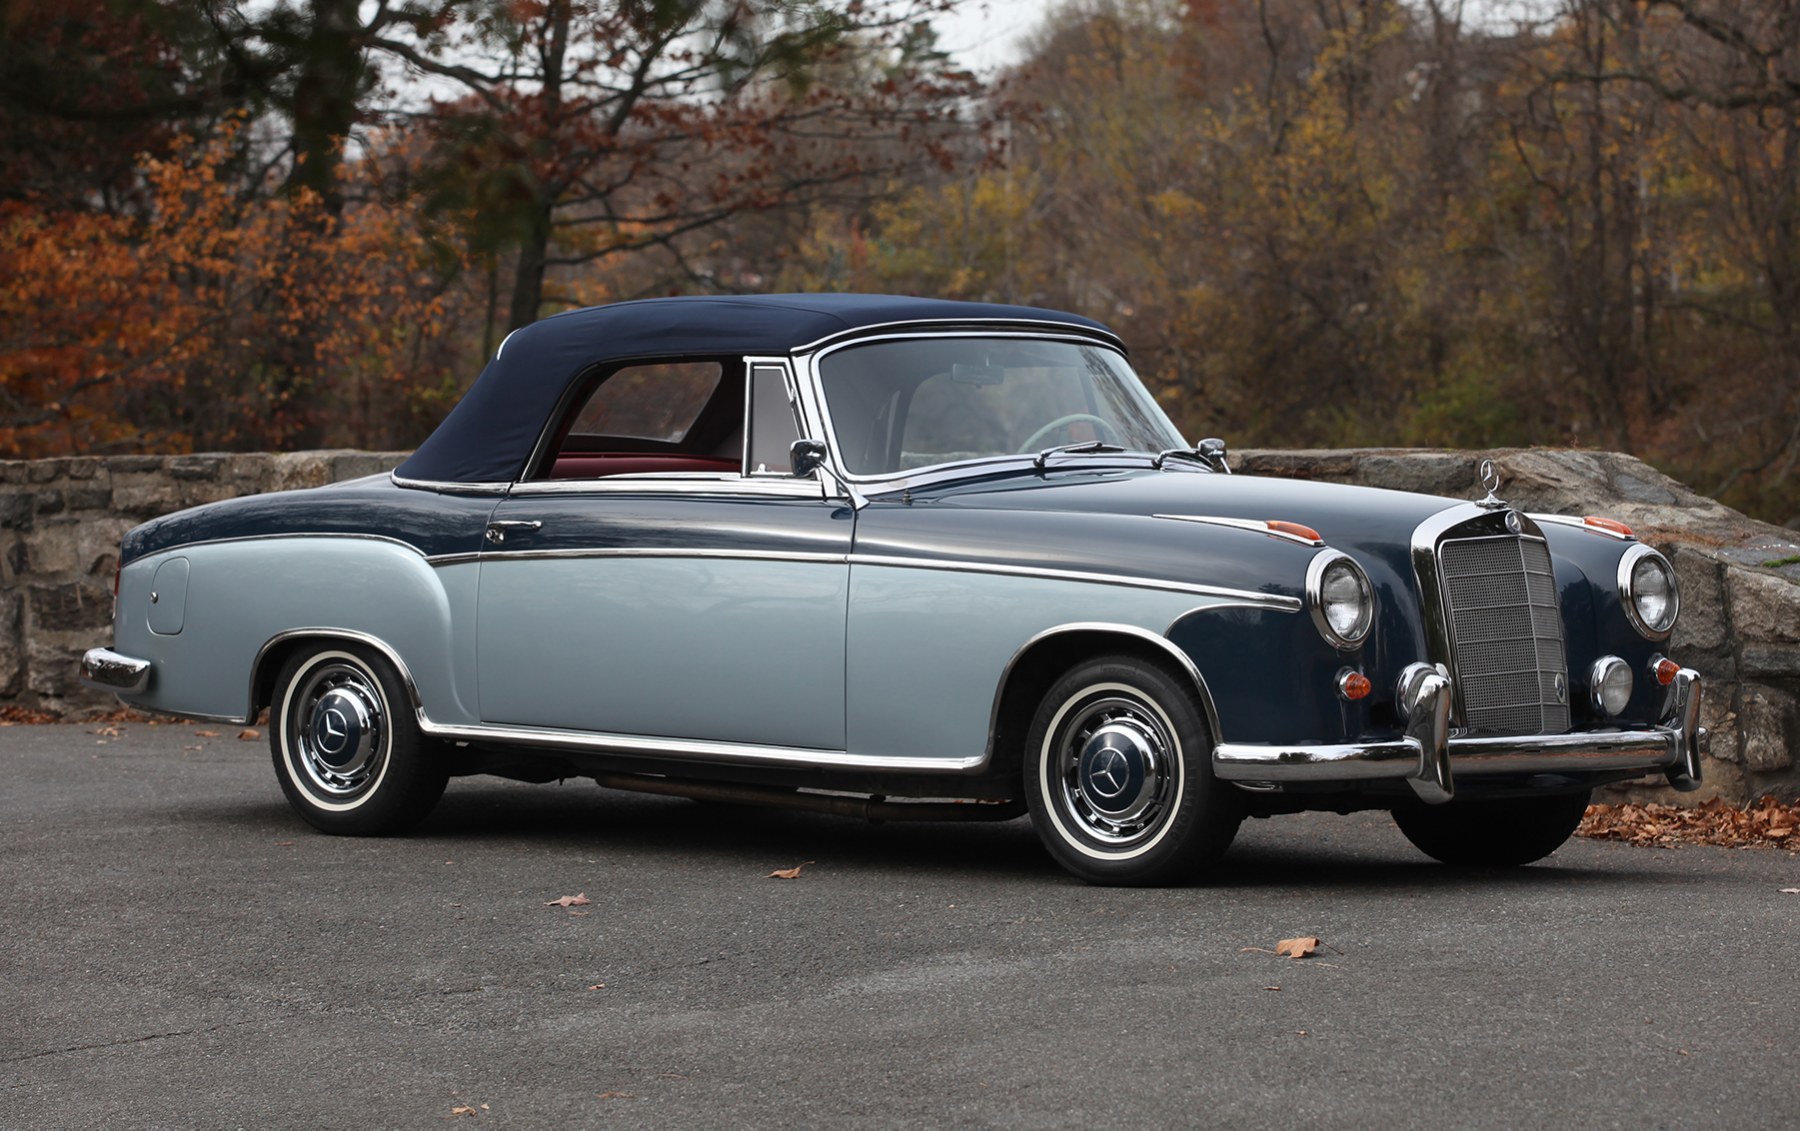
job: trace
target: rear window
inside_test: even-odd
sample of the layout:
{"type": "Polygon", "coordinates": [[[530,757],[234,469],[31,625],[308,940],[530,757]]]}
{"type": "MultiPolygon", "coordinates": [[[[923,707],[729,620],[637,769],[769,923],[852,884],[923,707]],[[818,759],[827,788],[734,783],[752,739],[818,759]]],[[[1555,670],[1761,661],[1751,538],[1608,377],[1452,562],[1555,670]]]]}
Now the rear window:
{"type": "Polygon", "coordinates": [[[685,439],[719,386],[724,367],[716,361],[642,364],[619,369],[600,383],[577,415],[570,430],[571,436],[601,436],[638,439],[677,444],[685,439]]]}

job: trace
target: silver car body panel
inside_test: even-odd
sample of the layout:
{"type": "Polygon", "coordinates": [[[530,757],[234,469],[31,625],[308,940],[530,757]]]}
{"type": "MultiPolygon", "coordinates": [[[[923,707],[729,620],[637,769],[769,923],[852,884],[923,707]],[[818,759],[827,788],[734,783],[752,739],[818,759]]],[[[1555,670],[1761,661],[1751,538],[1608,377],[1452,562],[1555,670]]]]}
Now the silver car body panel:
{"type": "Polygon", "coordinates": [[[496,557],[481,563],[478,636],[481,719],[484,723],[835,750],[844,749],[844,622],[849,568],[842,563],[666,554],[649,556],[598,553],[563,557],[496,557]]]}
{"type": "Polygon", "coordinates": [[[473,682],[475,565],[434,568],[415,551],[396,542],[358,537],[309,536],[280,538],[277,553],[262,539],[219,541],[141,558],[120,571],[114,651],[152,664],[146,688],[129,699],[136,706],[190,716],[245,721],[251,716],[251,681],[256,663],[270,641],[305,628],[379,640],[401,658],[434,718],[446,722],[477,722],[473,682]],[[154,633],[149,622],[153,579],[164,560],[177,556],[189,559],[188,592],[180,634],[154,633]]]}

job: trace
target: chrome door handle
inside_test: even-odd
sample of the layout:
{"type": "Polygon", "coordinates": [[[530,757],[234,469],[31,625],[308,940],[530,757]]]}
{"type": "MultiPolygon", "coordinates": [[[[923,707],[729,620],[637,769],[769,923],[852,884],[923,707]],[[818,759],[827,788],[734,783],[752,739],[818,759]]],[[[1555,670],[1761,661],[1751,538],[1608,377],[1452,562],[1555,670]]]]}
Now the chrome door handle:
{"type": "Polygon", "coordinates": [[[485,534],[486,540],[495,545],[503,544],[507,531],[534,531],[541,528],[542,522],[538,520],[512,520],[508,521],[492,521],[488,524],[485,534]]]}

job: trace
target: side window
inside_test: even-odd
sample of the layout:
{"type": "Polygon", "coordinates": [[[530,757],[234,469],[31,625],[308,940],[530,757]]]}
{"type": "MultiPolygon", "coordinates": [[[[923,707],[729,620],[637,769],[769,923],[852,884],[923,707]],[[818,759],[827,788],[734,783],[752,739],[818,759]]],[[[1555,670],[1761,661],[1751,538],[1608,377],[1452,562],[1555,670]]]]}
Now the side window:
{"type": "Polygon", "coordinates": [[[538,475],[546,479],[589,479],[616,476],[727,476],[741,473],[743,453],[744,374],[740,363],[708,360],[634,363],[602,375],[561,431],[554,454],[538,475]]]}
{"type": "Polygon", "coordinates": [[[718,388],[722,375],[722,366],[715,362],[679,362],[629,366],[608,376],[596,388],[571,425],[570,436],[598,436],[640,439],[680,444],[718,388]]]}
{"type": "Polygon", "coordinates": [[[778,366],[756,365],[750,369],[746,402],[745,475],[790,475],[792,471],[790,451],[792,444],[800,438],[783,368],[778,366]]]}

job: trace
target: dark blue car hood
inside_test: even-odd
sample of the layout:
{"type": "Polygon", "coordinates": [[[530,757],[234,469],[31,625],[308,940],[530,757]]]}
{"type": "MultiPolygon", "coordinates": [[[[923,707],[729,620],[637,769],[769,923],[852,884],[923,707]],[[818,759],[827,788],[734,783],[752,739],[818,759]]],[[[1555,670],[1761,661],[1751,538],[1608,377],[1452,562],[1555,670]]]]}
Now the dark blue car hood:
{"type": "Polygon", "coordinates": [[[1405,552],[1414,529],[1428,517],[1465,500],[1374,488],[1244,475],[1229,476],[1181,470],[1053,470],[1041,476],[1023,475],[961,483],[924,491],[914,490],[915,498],[949,506],[1020,510],[1076,511],[1122,515],[1186,515],[1297,522],[1317,530],[1327,544],[1347,551],[1359,548],[1382,558],[1405,552]]]}

